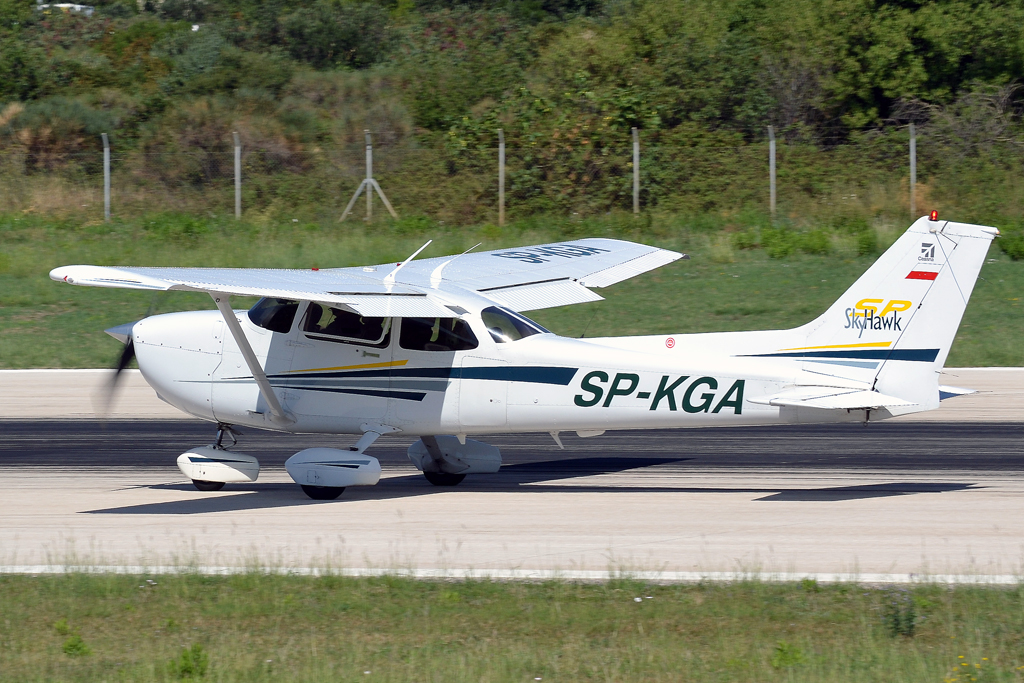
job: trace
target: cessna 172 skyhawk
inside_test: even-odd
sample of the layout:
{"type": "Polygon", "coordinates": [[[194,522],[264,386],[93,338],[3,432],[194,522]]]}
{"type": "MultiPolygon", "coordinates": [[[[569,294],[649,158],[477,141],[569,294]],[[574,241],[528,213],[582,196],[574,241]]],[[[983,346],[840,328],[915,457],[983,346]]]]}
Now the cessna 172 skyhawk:
{"type": "Polygon", "coordinates": [[[377,484],[381,465],[364,451],[379,437],[400,432],[421,437],[407,451],[412,462],[436,485],[456,485],[468,474],[498,471],[501,461],[499,449],[466,436],[503,432],[549,432],[558,444],[561,430],[595,437],[606,430],[875,420],[937,408],[940,399],[968,391],[939,385],[939,376],[996,228],[940,221],[935,213],[914,223],[822,316],[800,327],[786,330],[575,339],[554,335],[520,314],[524,311],[601,300],[591,289],[605,287],[684,257],[675,252],[613,239],[590,239],[421,260],[359,268],[292,270],[69,266],[53,269],[50,278],[76,285],[209,292],[219,310],[154,315],[107,331],[126,344],[121,368],[135,352],[143,376],[165,402],[220,427],[216,443],[181,454],[178,467],[202,490],[216,490],[228,482],[255,481],[260,467],[256,458],[226,449],[221,438],[237,425],[297,433],[361,434],[351,449],[308,448],[287,459],[286,471],[314,499],[334,499],[347,486],[377,484]],[[248,312],[231,309],[229,295],[263,296],[248,312]]]}

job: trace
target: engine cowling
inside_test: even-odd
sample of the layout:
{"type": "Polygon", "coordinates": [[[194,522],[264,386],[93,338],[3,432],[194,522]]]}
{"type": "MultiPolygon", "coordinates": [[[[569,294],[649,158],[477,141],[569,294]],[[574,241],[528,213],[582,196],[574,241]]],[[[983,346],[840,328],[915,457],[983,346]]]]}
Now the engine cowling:
{"type": "Polygon", "coordinates": [[[253,456],[210,446],[194,447],[177,458],[178,467],[185,476],[193,480],[213,482],[235,483],[256,481],[260,468],[258,460],[253,456]]]}
{"type": "Polygon", "coordinates": [[[294,454],[284,463],[288,473],[296,483],[306,486],[341,488],[352,486],[368,486],[377,484],[381,475],[380,462],[375,458],[355,451],[327,448],[309,448],[294,454]]]}

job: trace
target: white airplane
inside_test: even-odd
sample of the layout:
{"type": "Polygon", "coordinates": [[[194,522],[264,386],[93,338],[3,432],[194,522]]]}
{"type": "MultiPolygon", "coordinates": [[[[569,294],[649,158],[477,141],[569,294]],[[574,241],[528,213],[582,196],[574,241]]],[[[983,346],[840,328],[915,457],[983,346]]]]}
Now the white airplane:
{"type": "Polygon", "coordinates": [[[502,462],[498,448],[466,437],[501,432],[549,432],[558,444],[563,430],[587,437],[621,429],[870,421],[937,408],[941,399],[970,390],[939,386],[939,375],[997,228],[942,221],[934,213],[915,222],[823,315],[802,326],[786,330],[575,339],[555,335],[520,314],[525,311],[601,300],[591,289],[605,287],[685,257],[679,253],[619,240],[590,239],[414,261],[425,245],[404,263],[351,268],[299,270],[69,266],[53,269],[51,279],[76,285],[209,292],[219,310],[156,315],[106,331],[126,344],[120,368],[135,354],[143,376],[163,400],[187,413],[219,425],[216,443],[182,453],[177,464],[200,490],[217,490],[227,482],[255,481],[260,468],[256,458],[227,449],[221,441],[237,425],[288,432],[361,435],[350,449],[311,448],[298,452],[286,461],[287,472],[313,499],[334,499],[348,486],[377,484],[381,472],[379,462],[364,452],[378,437],[402,433],[421,437],[407,450],[412,463],[436,486],[455,486],[468,474],[497,472],[502,462]],[[249,311],[231,309],[230,295],[263,296],[249,311]]]}

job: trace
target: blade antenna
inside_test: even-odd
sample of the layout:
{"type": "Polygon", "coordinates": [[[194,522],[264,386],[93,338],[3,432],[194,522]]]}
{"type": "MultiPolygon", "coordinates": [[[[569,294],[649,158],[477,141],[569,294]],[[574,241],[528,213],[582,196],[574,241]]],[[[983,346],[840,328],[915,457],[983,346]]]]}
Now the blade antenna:
{"type": "Polygon", "coordinates": [[[442,281],[442,273],[445,267],[458,258],[472,251],[481,245],[483,243],[480,242],[466,250],[460,254],[440,264],[432,273],[430,278],[431,286],[432,288],[437,289],[442,281]]]}
{"type": "Polygon", "coordinates": [[[389,273],[382,281],[386,284],[394,284],[397,273],[417,256],[428,246],[433,242],[429,240],[404,261],[398,264],[396,268],[389,273]]]}

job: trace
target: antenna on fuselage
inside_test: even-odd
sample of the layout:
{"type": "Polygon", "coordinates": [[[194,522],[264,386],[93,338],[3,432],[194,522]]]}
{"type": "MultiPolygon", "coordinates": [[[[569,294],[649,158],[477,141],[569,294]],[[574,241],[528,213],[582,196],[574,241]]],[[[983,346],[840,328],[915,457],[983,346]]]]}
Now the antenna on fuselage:
{"type": "Polygon", "coordinates": [[[410,262],[428,246],[433,242],[429,240],[404,261],[397,264],[396,268],[385,277],[383,281],[386,284],[394,284],[396,275],[404,266],[410,262]]]}

